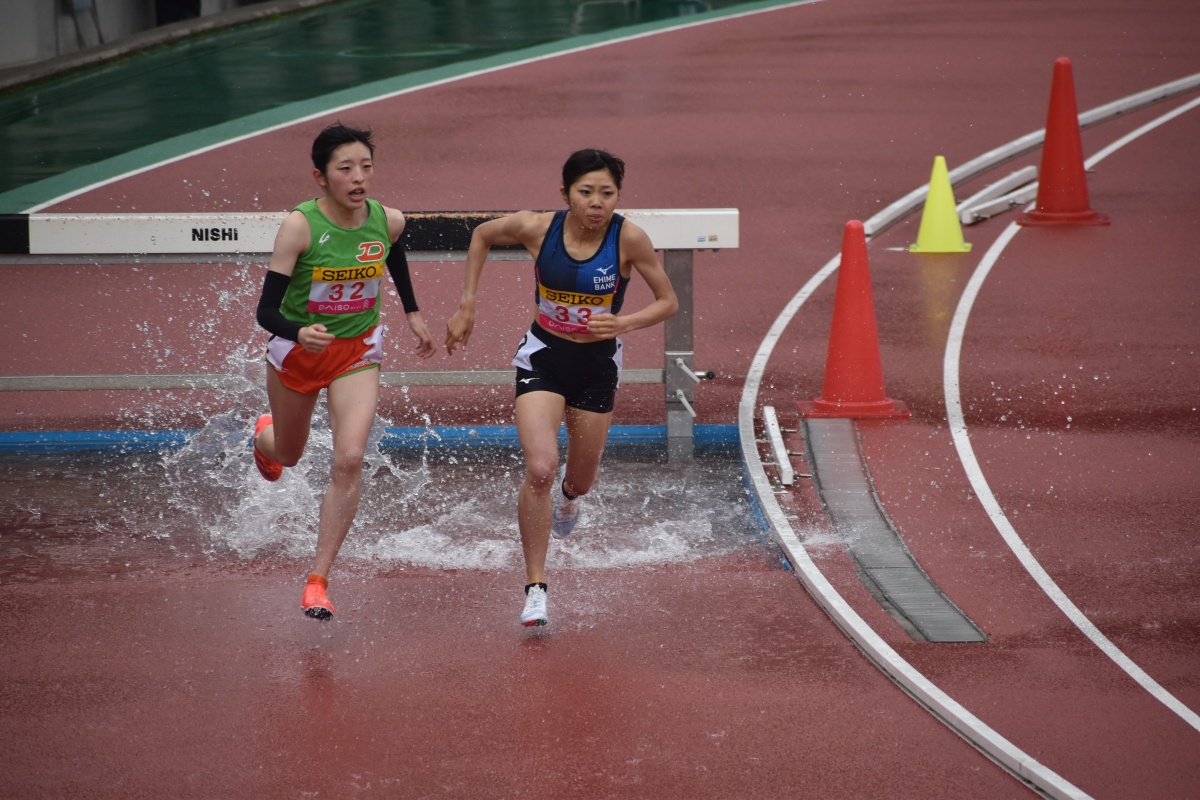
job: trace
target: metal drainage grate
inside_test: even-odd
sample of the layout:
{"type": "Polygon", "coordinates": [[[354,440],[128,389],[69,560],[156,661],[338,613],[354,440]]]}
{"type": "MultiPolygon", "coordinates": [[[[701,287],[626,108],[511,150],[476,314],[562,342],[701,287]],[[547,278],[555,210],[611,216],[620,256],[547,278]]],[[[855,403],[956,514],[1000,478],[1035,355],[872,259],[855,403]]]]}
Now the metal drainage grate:
{"type": "Polygon", "coordinates": [[[885,609],[915,638],[935,642],[985,642],[987,636],[948,599],[919,566],[878,504],[859,446],[853,423],[848,419],[805,419],[805,435],[816,484],[826,512],[860,569],[860,578],[885,609]]]}

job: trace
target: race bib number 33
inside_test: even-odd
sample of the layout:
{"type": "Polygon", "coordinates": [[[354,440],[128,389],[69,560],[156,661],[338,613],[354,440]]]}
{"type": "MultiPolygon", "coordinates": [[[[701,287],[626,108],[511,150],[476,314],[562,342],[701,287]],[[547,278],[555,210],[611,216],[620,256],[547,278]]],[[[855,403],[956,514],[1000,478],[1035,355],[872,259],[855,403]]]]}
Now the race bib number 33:
{"type": "Polygon", "coordinates": [[[611,310],[612,295],[599,295],[550,289],[540,286],[539,324],[548,329],[568,333],[586,333],[588,321],[596,314],[606,313],[611,310]]]}

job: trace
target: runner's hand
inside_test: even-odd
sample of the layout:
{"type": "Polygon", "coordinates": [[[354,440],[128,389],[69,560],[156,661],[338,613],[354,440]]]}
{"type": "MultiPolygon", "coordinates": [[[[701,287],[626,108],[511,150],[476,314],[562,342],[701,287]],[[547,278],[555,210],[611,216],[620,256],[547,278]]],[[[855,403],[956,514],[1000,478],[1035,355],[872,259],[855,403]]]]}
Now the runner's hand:
{"type": "Polygon", "coordinates": [[[459,342],[465,350],[472,332],[475,316],[473,311],[460,308],[451,318],[447,324],[447,333],[445,343],[448,354],[452,355],[459,342]]]}
{"type": "Polygon", "coordinates": [[[612,339],[624,333],[624,324],[622,318],[610,313],[602,313],[591,317],[588,322],[588,333],[602,339],[612,339]]]}
{"type": "Polygon", "coordinates": [[[298,335],[298,342],[306,351],[316,354],[322,353],[335,338],[332,334],[328,333],[326,327],[322,324],[318,323],[313,325],[302,327],[298,335]]]}
{"type": "Polygon", "coordinates": [[[411,329],[418,340],[416,351],[417,355],[422,359],[426,359],[430,357],[437,351],[429,331],[419,312],[413,312],[406,315],[411,329]]]}

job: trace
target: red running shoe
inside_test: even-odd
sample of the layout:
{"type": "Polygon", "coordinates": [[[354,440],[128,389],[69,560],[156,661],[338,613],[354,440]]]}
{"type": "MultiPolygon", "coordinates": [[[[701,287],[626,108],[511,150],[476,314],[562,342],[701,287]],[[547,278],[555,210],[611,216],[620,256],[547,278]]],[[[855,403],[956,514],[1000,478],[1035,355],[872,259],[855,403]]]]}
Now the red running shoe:
{"type": "Polygon", "coordinates": [[[326,593],[328,582],[326,578],[315,574],[309,576],[302,598],[301,606],[306,616],[320,620],[327,620],[331,618],[335,610],[326,593]]]}
{"type": "Polygon", "coordinates": [[[264,429],[274,423],[271,414],[263,414],[258,419],[255,426],[253,450],[256,467],[264,479],[270,482],[275,482],[281,477],[283,470],[282,464],[278,461],[267,458],[257,447],[256,443],[257,439],[264,429]]]}

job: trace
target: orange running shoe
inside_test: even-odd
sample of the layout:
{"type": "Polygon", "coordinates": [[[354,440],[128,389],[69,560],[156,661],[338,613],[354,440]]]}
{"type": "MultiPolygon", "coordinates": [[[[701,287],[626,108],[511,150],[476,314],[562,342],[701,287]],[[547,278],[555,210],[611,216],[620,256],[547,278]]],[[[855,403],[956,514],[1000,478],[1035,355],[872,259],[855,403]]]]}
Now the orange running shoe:
{"type": "Polygon", "coordinates": [[[282,464],[278,461],[267,458],[257,447],[256,443],[257,439],[264,429],[274,423],[271,414],[264,414],[259,417],[256,424],[253,440],[253,450],[256,467],[264,479],[270,482],[275,482],[281,477],[283,470],[282,464]]]}
{"type": "Polygon", "coordinates": [[[331,618],[335,610],[326,593],[328,582],[323,576],[314,574],[309,576],[302,598],[301,606],[306,616],[320,620],[327,620],[331,618]]]}

